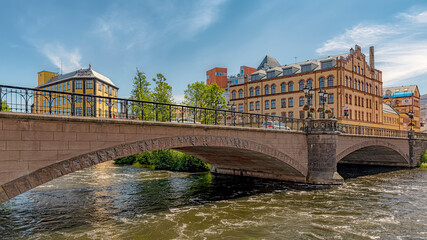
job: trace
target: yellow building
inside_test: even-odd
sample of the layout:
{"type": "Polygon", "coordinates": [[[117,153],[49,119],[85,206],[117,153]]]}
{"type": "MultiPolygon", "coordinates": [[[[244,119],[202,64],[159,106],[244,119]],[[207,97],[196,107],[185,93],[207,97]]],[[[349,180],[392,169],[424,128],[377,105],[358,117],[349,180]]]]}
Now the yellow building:
{"type": "Polygon", "coordinates": [[[411,130],[411,120],[408,114],[411,110],[413,113],[413,117],[412,121],[413,125],[412,128],[416,131],[420,131],[420,110],[421,112],[420,103],[420,94],[417,85],[408,85],[410,86],[392,87],[383,89],[384,94],[383,96],[384,100],[383,101],[391,106],[398,111],[402,119],[403,125],[403,130],[411,130]]]}
{"type": "Polygon", "coordinates": [[[320,102],[319,90],[325,90],[329,94],[326,100],[324,109],[332,111],[325,116],[337,118],[339,122],[343,123],[381,127],[383,122],[382,87],[382,72],[374,68],[374,48],[370,47],[370,63],[368,63],[360,48],[357,44],[355,49],[350,49],[349,53],[333,56],[287,65],[281,65],[274,58],[266,56],[257,69],[244,83],[230,86],[230,103],[235,105],[237,111],[297,118],[307,118],[307,111],[302,110],[306,104],[316,109],[312,115],[314,119],[323,117],[323,113],[318,112],[319,108],[323,108],[323,102],[320,102]],[[309,104],[302,89],[306,86],[314,90],[314,94],[309,104]]]}
{"type": "Polygon", "coordinates": [[[391,106],[385,103],[381,103],[383,104],[383,127],[386,128],[397,130],[404,130],[403,123],[403,119],[400,115],[398,111],[391,106]]]}
{"type": "Polygon", "coordinates": [[[65,115],[87,116],[100,117],[113,117],[117,115],[118,109],[117,101],[110,98],[118,96],[118,87],[107,77],[93,70],[89,64],[89,68],[79,70],[64,74],[59,74],[46,71],[42,71],[38,73],[38,84],[37,89],[46,90],[50,92],[38,92],[34,102],[33,112],[46,114],[65,115]],[[75,95],[67,94],[63,94],[60,92],[69,93],[75,93],[75,95]],[[79,94],[93,95],[88,97],[80,95],[79,94]]]}

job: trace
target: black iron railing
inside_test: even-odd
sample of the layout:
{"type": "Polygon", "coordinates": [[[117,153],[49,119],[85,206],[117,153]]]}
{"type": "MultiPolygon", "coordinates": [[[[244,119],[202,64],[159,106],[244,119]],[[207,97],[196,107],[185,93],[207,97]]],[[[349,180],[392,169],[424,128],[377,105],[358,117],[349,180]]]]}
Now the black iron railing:
{"type": "MultiPolygon", "coordinates": [[[[98,118],[110,118],[151,121],[186,123],[212,125],[217,125],[290,130],[305,132],[310,132],[308,122],[304,119],[300,119],[278,116],[240,112],[231,110],[197,107],[173,104],[169,104],[110,97],[54,91],[3,85],[0,85],[0,111],[7,111],[25,113],[30,113],[52,115],[75,116],[98,118]]],[[[344,134],[401,138],[427,139],[427,134],[423,133],[414,133],[391,129],[338,123],[333,125],[334,130],[344,134]]]]}
{"type": "Polygon", "coordinates": [[[12,86],[0,85],[0,103],[2,111],[43,114],[52,115],[77,116],[104,118],[111,118],[137,120],[185,123],[231,126],[265,128],[304,131],[305,127],[305,120],[278,116],[240,112],[231,110],[217,109],[171,104],[143,101],[128,99],[81,94],[12,86]]]}

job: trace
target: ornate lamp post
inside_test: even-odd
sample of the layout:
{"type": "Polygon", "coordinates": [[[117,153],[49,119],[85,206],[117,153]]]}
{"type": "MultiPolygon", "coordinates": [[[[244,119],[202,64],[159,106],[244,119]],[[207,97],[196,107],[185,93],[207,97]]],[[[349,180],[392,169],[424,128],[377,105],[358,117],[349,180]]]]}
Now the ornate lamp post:
{"type": "Polygon", "coordinates": [[[308,85],[305,85],[305,87],[303,89],[305,96],[307,100],[307,106],[309,107],[308,111],[308,115],[307,118],[311,118],[310,105],[311,107],[312,98],[314,94],[314,90],[313,89],[308,87],[308,85]]]}
{"type": "Polygon", "coordinates": [[[319,100],[321,104],[322,102],[323,113],[323,117],[321,118],[325,119],[325,103],[328,98],[328,94],[325,89],[322,92],[321,88],[318,93],[319,95],[319,100]]]}

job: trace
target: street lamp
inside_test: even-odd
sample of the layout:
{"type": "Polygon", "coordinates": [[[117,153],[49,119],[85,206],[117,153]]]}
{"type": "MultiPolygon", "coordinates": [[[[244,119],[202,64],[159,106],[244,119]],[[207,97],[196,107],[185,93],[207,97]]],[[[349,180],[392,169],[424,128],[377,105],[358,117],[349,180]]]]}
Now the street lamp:
{"type": "Polygon", "coordinates": [[[312,101],[311,101],[314,94],[314,90],[310,87],[309,89],[308,85],[305,85],[304,89],[303,87],[303,91],[307,100],[307,106],[309,107],[308,111],[308,115],[307,118],[311,118],[310,106],[312,101]]]}
{"type": "Polygon", "coordinates": [[[409,130],[413,131],[413,123],[414,113],[411,109],[408,113],[408,115],[410,119],[410,123],[411,129],[409,130]]]}
{"type": "Polygon", "coordinates": [[[328,94],[329,95],[326,91],[327,90],[323,90],[322,92],[321,88],[318,93],[319,95],[319,99],[321,104],[322,102],[323,114],[323,119],[325,119],[325,103],[328,98],[328,94]]]}

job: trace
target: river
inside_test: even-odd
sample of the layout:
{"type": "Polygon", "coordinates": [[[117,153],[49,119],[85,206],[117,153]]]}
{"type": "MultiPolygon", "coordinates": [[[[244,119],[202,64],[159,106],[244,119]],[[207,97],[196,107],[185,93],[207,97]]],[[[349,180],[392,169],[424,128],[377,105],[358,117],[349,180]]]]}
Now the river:
{"type": "Polygon", "coordinates": [[[0,205],[0,239],[262,239],[427,239],[427,170],[417,169],[395,171],[345,180],[344,185],[330,187],[288,183],[276,181],[230,176],[213,175],[209,173],[193,174],[164,171],[156,171],[130,166],[116,166],[111,161],[67,175],[38,187],[0,205]]]}

